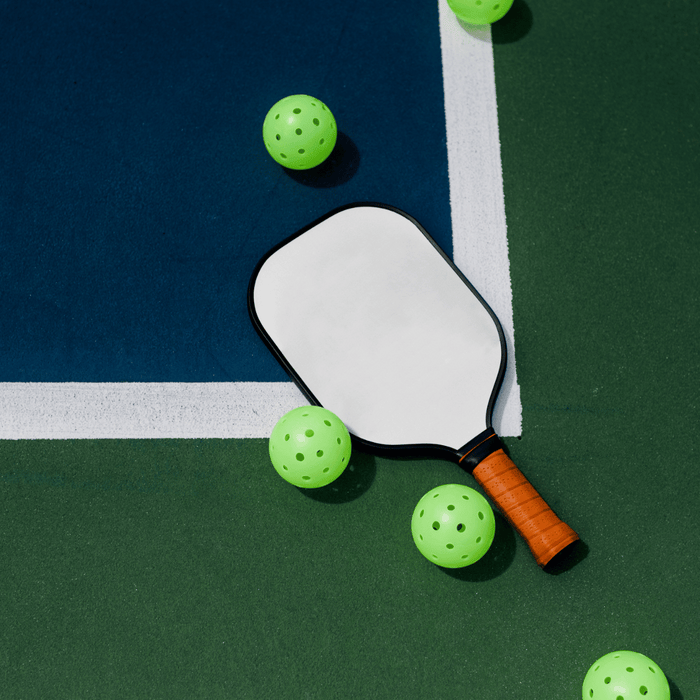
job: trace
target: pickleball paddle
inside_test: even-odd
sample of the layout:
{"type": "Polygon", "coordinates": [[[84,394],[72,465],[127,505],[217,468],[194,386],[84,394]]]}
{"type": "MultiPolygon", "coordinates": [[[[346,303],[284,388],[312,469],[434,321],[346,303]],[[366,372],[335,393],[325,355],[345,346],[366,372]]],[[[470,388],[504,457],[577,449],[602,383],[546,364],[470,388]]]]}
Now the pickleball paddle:
{"type": "Polygon", "coordinates": [[[357,203],[336,209],[280,243],[261,259],[251,277],[248,293],[249,312],[257,332],[310,402],[331,410],[344,422],[356,443],[372,451],[439,456],[453,460],[473,476],[512,525],[523,536],[540,566],[544,566],[559,552],[577,540],[579,536],[554,513],[505,452],[491,425],[493,407],[505,373],[506,347],[501,325],[488,305],[416,220],[399,210],[383,204],[357,203]]]}

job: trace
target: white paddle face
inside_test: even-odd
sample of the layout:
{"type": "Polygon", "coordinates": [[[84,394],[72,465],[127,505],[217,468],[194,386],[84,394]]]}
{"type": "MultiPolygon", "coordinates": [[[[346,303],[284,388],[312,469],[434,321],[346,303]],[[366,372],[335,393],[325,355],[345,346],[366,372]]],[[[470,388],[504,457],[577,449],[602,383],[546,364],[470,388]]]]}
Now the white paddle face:
{"type": "Polygon", "coordinates": [[[252,284],[251,301],[259,328],[318,402],[336,414],[356,437],[385,446],[436,445],[458,449],[489,426],[491,406],[497,392],[505,361],[501,331],[490,311],[417,224],[400,211],[373,205],[356,205],[338,211],[275,250],[261,265],[252,284]]]}

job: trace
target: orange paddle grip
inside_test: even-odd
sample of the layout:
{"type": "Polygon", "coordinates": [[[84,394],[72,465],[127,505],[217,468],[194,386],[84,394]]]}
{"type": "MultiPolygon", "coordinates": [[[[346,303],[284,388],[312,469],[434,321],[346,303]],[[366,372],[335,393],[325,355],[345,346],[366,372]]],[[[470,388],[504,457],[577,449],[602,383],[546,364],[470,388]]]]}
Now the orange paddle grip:
{"type": "Polygon", "coordinates": [[[513,462],[501,448],[489,455],[474,468],[473,476],[507,519],[526,541],[538,563],[542,568],[559,552],[572,543],[579,539],[578,535],[556,515],[513,462]]]}

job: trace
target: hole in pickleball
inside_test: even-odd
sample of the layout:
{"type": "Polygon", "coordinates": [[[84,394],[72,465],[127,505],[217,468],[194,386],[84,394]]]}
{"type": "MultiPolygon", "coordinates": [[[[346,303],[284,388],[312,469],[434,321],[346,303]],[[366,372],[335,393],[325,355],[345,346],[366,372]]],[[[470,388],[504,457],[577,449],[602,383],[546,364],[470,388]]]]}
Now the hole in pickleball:
{"type": "Polygon", "coordinates": [[[288,434],[286,434],[284,439],[286,440],[284,441],[288,441],[290,439],[290,435],[288,434]]]}
{"type": "Polygon", "coordinates": [[[281,140],[281,138],[280,134],[277,134],[276,136],[276,140],[279,141],[281,140]]]}
{"type": "Polygon", "coordinates": [[[314,433],[314,431],[310,429],[307,429],[305,432],[305,436],[308,437],[313,437],[314,433]]]}
{"type": "Polygon", "coordinates": [[[285,465],[283,465],[283,469],[286,470],[288,470],[288,467],[285,465]]]}
{"type": "Polygon", "coordinates": [[[627,667],[626,670],[628,672],[632,672],[635,670],[631,667],[627,667]]]}
{"type": "Polygon", "coordinates": [[[482,538],[481,537],[477,537],[476,542],[476,543],[480,543],[482,538]]]}
{"type": "Polygon", "coordinates": [[[423,517],[425,511],[423,510],[421,510],[419,516],[419,517],[423,517]]]}
{"type": "Polygon", "coordinates": [[[466,529],[464,524],[463,523],[459,523],[457,526],[457,531],[460,532],[464,532],[465,530],[466,529]]]}
{"type": "Polygon", "coordinates": [[[296,460],[300,462],[304,461],[305,458],[303,454],[301,453],[297,453],[296,456],[296,460]]]}
{"type": "Polygon", "coordinates": [[[440,529],[440,523],[436,521],[434,523],[433,521],[432,528],[436,531],[440,529]]]}
{"type": "Polygon", "coordinates": [[[302,478],[307,481],[310,480],[311,477],[309,476],[303,476],[302,478]]]}
{"type": "Polygon", "coordinates": [[[611,681],[611,677],[607,677],[604,679],[604,683],[606,684],[609,684],[611,681]]]}
{"type": "Polygon", "coordinates": [[[320,123],[318,119],[316,118],[313,119],[313,123],[315,126],[319,126],[320,123]]]}
{"type": "Polygon", "coordinates": [[[324,420],[324,423],[325,425],[330,427],[331,426],[331,422],[327,421],[329,420],[324,420]]]}
{"type": "Polygon", "coordinates": [[[302,129],[298,128],[295,131],[296,135],[302,135],[302,129]]]}
{"type": "Polygon", "coordinates": [[[329,471],[329,467],[327,467],[323,469],[323,473],[327,473],[329,471]]]}
{"type": "Polygon", "coordinates": [[[287,159],[287,155],[283,153],[280,153],[280,157],[284,159],[287,159]]]}
{"type": "Polygon", "coordinates": [[[647,687],[645,686],[640,686],[639,691],[641,695],[647,695],[648,691],[647,687]]]}
{"type": "Polygon", "coordinates": [[[455,506],[453,505],[448,505],[447,508],[447,510],[451,511],[455,509],[455,506]]]}
{"type": "Polygon", "coordinates": [[[482,512],[478,512],[478,516],[480,520],[483,520],[484,518],[484,514],[482,512]]]}
{"type": "Polygon", "coordinates": [[[293,111],[294,114],[299,114],[301,113],[301,109],[299,108],[295,108],[293,111]]]}
{"type": "Polygon", "coordinates": [[[469,500],[469,497],[466,495],[462,495],[462,498],[465,500],[469,500]]]}
{"type": "Polygon", "coordinates": [[[318,458],[319,457],[322,457],[324,453],[323,452],[322,450],[318,450],[316,454],[318,458]]]}
{"type": "Polygon", "coordinates": [[[299,149],[298,152],[299,154],[303,155],[305,152],[305,150],[303,149],[299,149]]]}
{"type": "Polygon", "coordinates": [[[450,543],[448,543],[447,545],[446,543],[446,548],[449,549],[453,549],[454,547],[454,545],[450,543]]]}

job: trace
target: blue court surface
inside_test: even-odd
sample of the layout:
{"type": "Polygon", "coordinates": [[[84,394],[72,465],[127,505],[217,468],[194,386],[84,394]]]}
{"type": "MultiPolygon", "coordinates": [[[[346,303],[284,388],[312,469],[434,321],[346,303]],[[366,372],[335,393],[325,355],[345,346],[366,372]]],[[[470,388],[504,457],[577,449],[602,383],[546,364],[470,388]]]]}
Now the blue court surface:
{"type": "MultiPolygon", "coordinates": [[[[194,435],[220,435],[206,427],[216,410],[234,414],[224,435],[266,435],[271,417],[257,424],[250,405],[278,401],[278,382],[286,401],[297,401],[286,376],[261,344],[248,319],[245,290],[256,262],[271,246],[336,207],[355,201],[384,201],[415,216],[451,256],[454,240],[465,249],[462,267],[510,328],[510,296],[489,28],[468,35],[443,3],[337,3],[320,9],[316,3],[139,2],[98,0],[84,7],[82,3],[0,3],[0,169],[0,375],[4,437],[190,435],[152,414],[144,430],[115,406],[113,384],[126,402],[143,401],[143,412],[155,413],[148,391],[155,392],[158,409],[210,402],[219,409],[205,409],[194,435]],[[285,170],[268,156],[260,135],[265,114],[278,99],[299,92],[323,99],[336,116],[340,138],[330,160],[312,171],[285,170]],[[485,269],[470,251],[469,239],[488,246],[488,231],[495,231],[497,259],[481,254],[494,269],[482,282],[471,277],[485,269]],[[452,114],[452,180],[478,188],[465,196],[450,186],[447,132],[452,114]],[[470,85],[464,85],[463,57],[471,58],[470,85]],[[452,203],[467,201],[471,214],[457,211],[452,203]],[[486,224],[477,210],[486,201],[486,224]],[[471,176],[458,172],[467,159],[471,176]],[[100,405],[101,418],[95,418],[94,401],[100,405]]],[[[511,434],[519,432],[518,396],[514,396],[511,434]]],[[[515,388],[513,356],[505,396],[515,388]]]]}

